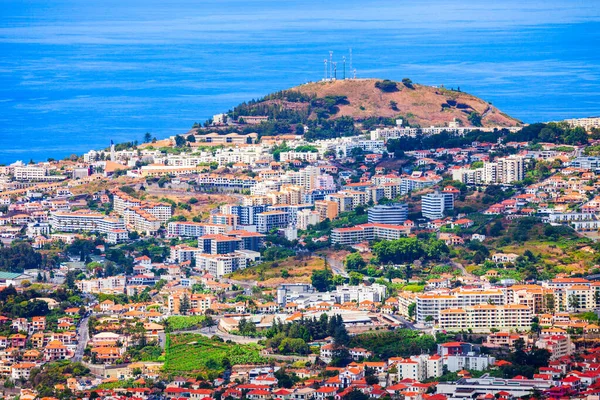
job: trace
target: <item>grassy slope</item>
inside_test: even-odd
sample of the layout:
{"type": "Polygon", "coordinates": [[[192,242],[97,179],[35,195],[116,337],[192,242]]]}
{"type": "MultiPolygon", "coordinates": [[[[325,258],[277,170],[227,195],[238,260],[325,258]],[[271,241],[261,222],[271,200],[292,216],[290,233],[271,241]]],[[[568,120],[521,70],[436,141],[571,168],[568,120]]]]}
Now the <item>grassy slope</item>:
{"type": "Polygon", "coordinates": [[[468,105],[471,109],[485,116],[482,121],[484,126],[515,126],[519,121],[506,115],[489,103],[468,93],[451,91],[446,89],[414,84],[414,89],[409,89],[398,83],[399,92],[385,93],[375,87],[376,79],[361,79],[359,80],[342,80],[331,82],[317,82],[305,84],[292,89],[308,94],[315,94],[319,97],[324,97],[330,95],[346,95],[350,104],[340,106],[340,112],[334,116],[351,116],[356,119],[363,119],[371,116],[394,117],[398,115],[407,116],[410,123],[426,127],[433,125],[440,126],[459,118],[465,126],[471,125],[467,119],[467,114],[456,108],[447,109],[442,111],[442,105],[449,99],[468,105]],[[392,110],[389,105],[391,100],[397,103],[398,111],[392,110]]]}
{"type": "Polygon", "coordinates": [[[323,259],[316,257],[307,258],[299,260],[294,257],[289,258],[275,262],[267,262],[260,265],[235,272],[227,277],[236,280],[258,281],[261,286],[274,287],[286,282],[303,283],[309,283],[313,270],[319,269],[323,269],[324,265],[323,259]],[[283,270],[287,270],[289,274],[287,280],[281,277],[283,270]]]}

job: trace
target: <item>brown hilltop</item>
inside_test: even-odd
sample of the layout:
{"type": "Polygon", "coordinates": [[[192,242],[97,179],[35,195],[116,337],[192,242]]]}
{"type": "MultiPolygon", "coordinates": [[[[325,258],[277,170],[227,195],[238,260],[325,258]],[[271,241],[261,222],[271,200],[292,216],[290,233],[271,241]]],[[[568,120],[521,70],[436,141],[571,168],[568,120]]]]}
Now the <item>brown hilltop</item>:
{"type": "Polygon", "coordinates": [[[331,117],[338,118],[342,116],[349,116],[357,120],[373,117],[395,117],[400,115],[406,118],[411,125],[418,125],[422,127],[437,126],[444,126],[458,118],[463,126],[471,126],[467,117],[473,110],[483,116],[482,123],[483,127],[503,126],[514,126],[522,123],[518,120],[507,115],[489,103],[468,93],[416,84],[411,88],[405,86],[401,82],[397,82],[398,91],[390,92],[384,92],[375,86],[377,79],[352,79],[309,83],[298,86],[292,89],[310,95],[314,94],[320,98],[328,96],[347,96],[348,104],[339,105],[339,112],[331,117]],[[390,106],[390,101],[396,102],[398,110],[393,110],[390,106]]]}

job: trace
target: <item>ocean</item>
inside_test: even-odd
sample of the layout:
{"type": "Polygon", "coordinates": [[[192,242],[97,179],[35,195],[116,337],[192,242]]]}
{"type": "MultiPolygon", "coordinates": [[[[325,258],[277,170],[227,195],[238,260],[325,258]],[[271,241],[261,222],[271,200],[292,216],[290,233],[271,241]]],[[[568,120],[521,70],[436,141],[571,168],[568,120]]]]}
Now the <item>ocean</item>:
{"type": "Polygon", "coordinates": [[[416,1],[258,1],[120,0],[88,1],[80,0],[0,0],[0,163],[58,158],[109,146],[110,142],[141,140],[146,131],[159,138],[185,132],[194,124],[229,109],[240,102],[324,77],[324,62],[331,50],[338,67],[338,77],[342,77],[343,56],[350,76],[350,47],[356,76],[400,79],[407,77],[418,83],[456,87],[490,101],[503,111],[526,122],[600,115],[600,0],[577,1],[458,1],[426,0],[416,1]]]}

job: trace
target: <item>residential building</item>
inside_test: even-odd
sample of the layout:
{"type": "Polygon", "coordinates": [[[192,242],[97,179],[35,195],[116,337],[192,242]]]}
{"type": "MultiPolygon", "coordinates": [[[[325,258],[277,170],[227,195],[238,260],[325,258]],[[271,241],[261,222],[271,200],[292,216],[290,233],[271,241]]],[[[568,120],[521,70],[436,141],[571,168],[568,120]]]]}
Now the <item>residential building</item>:
{"type": "Polygon", "coordinates": [[[337,228],[332,230],[331,235],[331,240],[332,244],[349,245],[365,241],[369,241],[377,239],[392,240],[407,236],[410,232],[410,227],[399,225],[393,225],[374,223],[369,223],[347,228],[337,228]]]}
{"type": "Polygon", "coordinates": [[[422,196],[421,201],[421,209],[422,215],[426,218],[436,220],[444,217],[444,212],[454,209],[454,198],[452,194],[448,193],[441,193],[436,191],[435,193],[430,193],[422,196]]]}
{"type": "Polygon", "coordinates": [[[480,305],[470,306],[462,308],[444,309],[439,312],[439,328],[451,331],[457,331],[470,330],[474,332],[490,332],[491,328],[502,330],[523,330],[530,329],[532,314],[531,310],[528,306],[515,304],[507,305],[478,304],[480,305]]]}
{"type": "Polygon", "coordinates": [[[404,203],[392,203],[394,204],[376,205],[368,209],[368,223],[378,223],[392,225],[402,225],[408,218],[408,205],[404,203]]]}

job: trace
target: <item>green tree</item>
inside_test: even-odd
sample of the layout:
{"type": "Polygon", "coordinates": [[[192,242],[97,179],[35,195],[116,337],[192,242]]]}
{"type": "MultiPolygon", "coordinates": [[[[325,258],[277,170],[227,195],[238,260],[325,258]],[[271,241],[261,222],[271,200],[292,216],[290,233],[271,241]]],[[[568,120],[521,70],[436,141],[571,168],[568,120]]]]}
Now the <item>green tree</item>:
{"type": "Polygon", "coordinates": [[[482,118],[480,114],[474,111],[469,114],[468,119],[471,123],[473,126],[478,127],[482,126],[482,118]]]}
{"type": "Polygon", "coordinates": [[[185,146],[186,142],[185,138],[184,137],[180,135],[176,135],[175,138],[175,146],[177,147],[181,147],[185,146]]]}
{"type": "Polygon", "coordinates": [[[362,283],[364,278],[365,277],[361,274],[357,272],[353,271],[352,270],[349,274],[350,279],[349,281],[350,285],[356,286],[362,283]]]}
{"type": "Polygon", "coordinates": [[[330,270],[325,269],[323,270],[314,270],[311,277],[311,282],[313,286],[317,291],[322,292],[329,290],[332,285],[332,281],[333,275],[330,270]]]}
{"type": "Polygon", "coordinates": [[[350,253],[346,258],[344,262],[347,269],[347,270],[354,271],[359,271],[366,267],[366,263],[363,259],[360,253],[350,253]]]}
{"type": "Polygon", "coordinates": [[[394,92],[398,91],[397,84],[397,83],[387,79],[384,80],[375,82],[375,87],[379,89],[384,92],[394,92]]]}
{"type": "Polygon", "coordinates": [[[410,89],[414,89],[413,83],[411,79],[407,78],[403,78],[402,81],[403,85],[410,89]]]}

